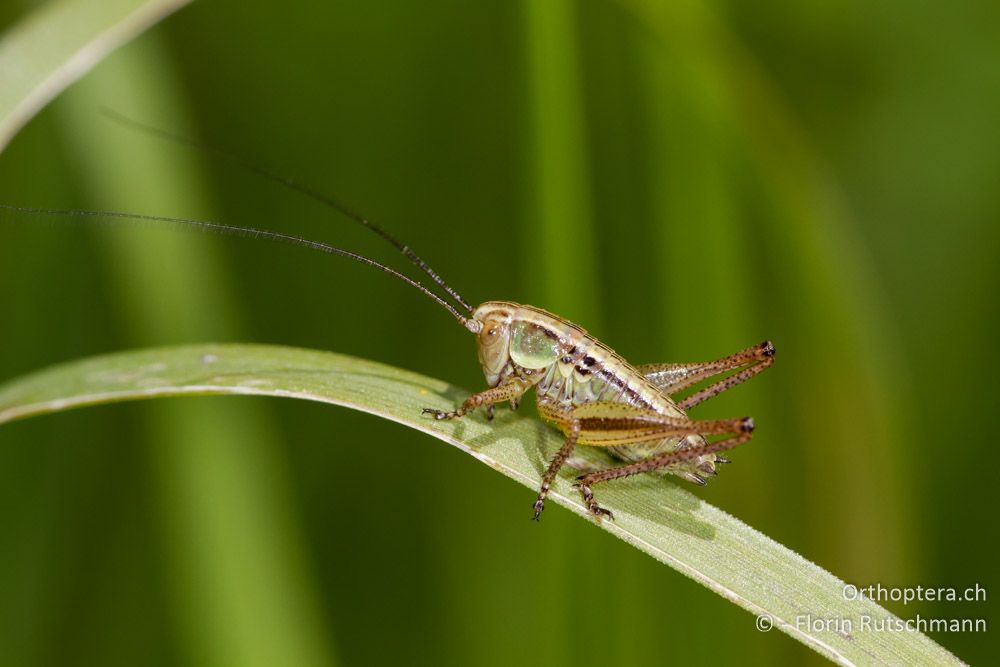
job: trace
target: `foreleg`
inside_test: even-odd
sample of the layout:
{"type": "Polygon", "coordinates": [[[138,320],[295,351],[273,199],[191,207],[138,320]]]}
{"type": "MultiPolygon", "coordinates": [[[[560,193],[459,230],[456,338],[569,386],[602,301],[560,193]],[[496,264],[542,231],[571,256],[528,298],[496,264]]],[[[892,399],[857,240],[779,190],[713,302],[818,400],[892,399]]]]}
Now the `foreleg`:
{"type": "Polygon", "coordinates": [[[522,395],[533,386],[532,383],[517,377],[511,377],[498,386],[474,394],[465,400],[461,406],[450,412],[432,408],[424,408],[421,413],[431,415],[438,420],[447,420],[461,417],[479,407],[487,407],[487,417],[492,417],[492,412],[488,409],[495,404],[506,400],[516,404],[522,395]]]}

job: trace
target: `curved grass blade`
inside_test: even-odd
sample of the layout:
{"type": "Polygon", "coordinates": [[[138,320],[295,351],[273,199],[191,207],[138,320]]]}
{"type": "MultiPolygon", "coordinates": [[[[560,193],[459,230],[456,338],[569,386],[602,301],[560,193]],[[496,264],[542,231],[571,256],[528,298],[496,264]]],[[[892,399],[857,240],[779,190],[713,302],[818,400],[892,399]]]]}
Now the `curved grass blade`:
{"type": "MultiPolygon", "coordinates": [[[[330,403],[364,411],[427,433],[455,446],[534,491],[547,458],[562,442],[556,431],[538,429],[538,422],[502,410],[491,424],[479,416],[446,424],[420,417],[421,407],[448,407],[467,393],[442,381],[370,361],[332,353],[261,345],[199,345],[126,352],[77,361],[37,372],[0,386],[0,423],[82,406],[153,397],[218,394],[279,396],[330,403]]],[[[774,626],[840,664],[960,664],[956,658],[919,632],[882,632],[862,630],[862,619],[896,618],[869,600],[845,600],[844,582],[672,482],[654,477],[631,479],[602,489],[602,503],[614,512],[617,521],[599,523],[600,527],[702,584],[750,612],[768,618],[774,626]],[[851,620],[854,631],[819,628],[802,621],[807,618],[851,620]]],[[[558,479],[549,498],[582,516],[588,516],[566,476],[558,479]]],[[[582,448],[595,463],[603,462],[603,452],[582,448]]]]}
{"type": "Polygon", "coordinates": [[[0,152],[22,126],[58,94],[88,71],[109,53],[188,2],[189,0],[62,0],[47,3],[0,36],[0,123],[0,152]]]}

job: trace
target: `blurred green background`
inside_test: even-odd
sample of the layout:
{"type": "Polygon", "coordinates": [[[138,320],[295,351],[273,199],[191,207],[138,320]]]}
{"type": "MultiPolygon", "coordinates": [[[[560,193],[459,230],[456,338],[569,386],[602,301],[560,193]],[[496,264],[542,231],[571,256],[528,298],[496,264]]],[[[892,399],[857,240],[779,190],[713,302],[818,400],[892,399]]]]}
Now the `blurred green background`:
{"type": "MultiPolygon", "coordinates": [[[[190,5],[109,58],[31,122],[0,157],[0,203],[114,209],[203,218],[299,233],[404,265],[368,234],[319,206],[222,161],[130,131],[100,116],[100,106],[226,146],[348,202],[409,242],[473,303],[500,298],[533,303],[577,321],[635,363],[713,359],[769,337],[779,349],[774,370],[696,410],[702,418],[753,414],[759,431],[719,478],[697,493],[846,580],[861,585],[983,587],[995,593],[997,451],[991,425],[998,403],[996,330],[1000,227],[1000,8],[993,2],[778,3],[614,1],[245,3],[221,0],[190,5]]],[[[751,615],[554,505],[539,526],[529,520],[534,494],[430,438],[376,418],[322,405],[247,398],[188,398],[88,409],[0,427],[0,652],[3,664],[600,664],[821,663],[822,659],[781,633],[758,634],[751,615]]],[[[473,389],[483,386],[472,340],[443,313],[403,286],[356,265],[274,244],[148,229],[116,230],[20,218],[0,222],[0,381],[64,360],[125,348],[202,341],[254,341],[333,350],[398,365],[473,389]]],[[[902,617],[988,618],[988,602],[886,605],[902,617]]],[[[985,635],[946,634],[934,638],[965,660],[985,663],[998,654],[985,635]]],[[[32,5],[3,5],[0,25],[13,25],[32,5]]]]}

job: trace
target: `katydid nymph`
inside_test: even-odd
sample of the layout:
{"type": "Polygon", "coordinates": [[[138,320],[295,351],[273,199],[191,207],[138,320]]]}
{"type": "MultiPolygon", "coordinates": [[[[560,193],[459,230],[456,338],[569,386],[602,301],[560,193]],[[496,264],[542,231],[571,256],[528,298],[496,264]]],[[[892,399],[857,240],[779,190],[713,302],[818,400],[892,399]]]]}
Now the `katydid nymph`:
{"type": "Polygon", "coordinates": [[[515,410],[525,394],[534,388],[539,415],[562,431],[566,439],[544,470],[532,516],[538,521],[551,486],[577,446],[603,447],[623,463],[577,476],[575,484],[591,516],[613,519],[612,513],[597,503],[593,490],[594,485],[637,474],[656,471],[673,474],[700,485],[716,473],[717,465],[728,461],[720,454],[750,440],[755,425],[750,417],[701,421],[687,417],[687,410],[762,372],[773,364],[774,347],[767,341],[714,361],[633,366],[578,325],[540,308],[506,301],[488,301],[474,308],[411,249],[377,225],[326,196],[259,167],[227,151],[118,117],[118,121],[157,135],[235,159],[259,175],[311,197],[375,233],[398,250],[434,282],[432,288],[373,259],[328,244],[280,232],[204,221],[128,213],[51,209],[0,204],[2,210],[19,213],[110,220],[156,222],[224,234],[274,240],[345,257],[392,275],[428,297],[447,311],[476,338],[478,357],[488,388],[472,395],[451,411],[425,407],[423,413],[434,420],[464,419],[480,407],[491,420],[497,404],[507,402],[515,410]],[[678,396],[704,382],[708,385],[682,398],[678,396]]]}

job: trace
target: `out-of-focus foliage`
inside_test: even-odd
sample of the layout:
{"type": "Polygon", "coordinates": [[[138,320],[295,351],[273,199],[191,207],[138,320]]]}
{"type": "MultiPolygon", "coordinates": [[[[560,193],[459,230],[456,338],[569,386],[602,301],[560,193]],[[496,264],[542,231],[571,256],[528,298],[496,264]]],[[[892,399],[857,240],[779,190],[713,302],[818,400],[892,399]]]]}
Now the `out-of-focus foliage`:
{"type": "MultiPolygon", "coordinates": [[[[997,456],[988,427],[999,398],[995,338],[1000,165],[1000,23],[994,3],[689,4],[642,1],[252,4],[221,1],[191,5],[106,61],[28,125],[0,157],[0,202],[107,208],[216,219],[301,233],[384,258],[391,252],[335,215],[227,164],[123,129],[100,117],[100,106],[225,144],[353,204],[412,244],[470,300],[526,300],[577,320],[635,363],[710,358],[771,337],[780,353],[773,371],[697,409],[700,416],[754,415],[759,427],[753,442],[699,495],[858,585],[983,587],[992,591],[995,550],[990,518],[997,456]]],[[[554,507],[541,526],[529,522],[531,494],[397,426],[341,410],[247,398],[108,407],[5,426],[0,433],[0,648],[13,663],[274,663],[274,655],[311,661],[505,664],[527,656],[547,664],[819,660],[781,635],[757,633],[748,614],[554,507]]],[[[411,291],[359,267],[266,244],[179,234],[168,237],[6,220],[0,225],[0,377],[8,378],[50,363],[127,347],[209,340],[273,342],[370,357],[474,388],[482,385],[469,336],[411,291]]],[[[985,602],[887,605],[903,617],[983,618],[985,602]]],[[[966,661],[990,658],[984,634],[942,634],[934,637],[966,661]]]]}
{"type": "Polygon", "coordinates": [[[0,37],[0,60],[5,66],[2,75],[3,84],[0,88],[0,151],[4,148],[18,130],[56,96],[114,50],[189,1],[187,0],[104,0],[99,4],[77,0],[54,0],[43,5],[4,31],[0,37]]]}

